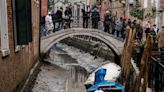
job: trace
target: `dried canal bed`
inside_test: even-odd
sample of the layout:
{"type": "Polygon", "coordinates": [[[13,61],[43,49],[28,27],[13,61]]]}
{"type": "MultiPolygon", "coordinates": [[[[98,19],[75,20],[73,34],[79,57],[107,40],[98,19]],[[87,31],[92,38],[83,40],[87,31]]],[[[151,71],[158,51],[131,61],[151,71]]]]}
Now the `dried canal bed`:
{"type": "Polygon", "coordinates": [[[96,58],[95,60],[95,57],[87,53],[85,53],[76,48],[67,46],[67,45],[62,44],[58,44],[52,48],[50,52],[50,58],[49,58],[45,60],[51,63],[49,64],[44,64],[41,66],[41,70],[39,74],[38,75],[33,88],[32,91],[33,92],[86,92],[85,90],[84,83],[91,72],[95,70],[99,67],[105,64],[111,62],[109,61],[104,61],[104,59],[100,58],[96,58]]]}

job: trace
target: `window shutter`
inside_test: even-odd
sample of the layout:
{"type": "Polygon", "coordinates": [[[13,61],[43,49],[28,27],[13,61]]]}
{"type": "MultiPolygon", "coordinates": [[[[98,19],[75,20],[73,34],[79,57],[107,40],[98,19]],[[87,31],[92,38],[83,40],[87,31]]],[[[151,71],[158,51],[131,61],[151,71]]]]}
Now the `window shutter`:
{"type": "Polygon", "coordinates": [[[16,17],[17,33],[17,39],[18,43],[16,44],[20,45],[29,44],[27,43],[32,41],[32,36],[31,21],[31,2],[30,2],[27,0],[15,0],[16,12],[16,17]]]}
{"type": "Polygon", "coordinates": [[[26,0],[27,8],[26,7],[27,11],[27,38],[28,42],[32,42],[32,21],[31,18],[32,20],[31,15],[32,17],[31,12],[31,0],[26,0]]]}

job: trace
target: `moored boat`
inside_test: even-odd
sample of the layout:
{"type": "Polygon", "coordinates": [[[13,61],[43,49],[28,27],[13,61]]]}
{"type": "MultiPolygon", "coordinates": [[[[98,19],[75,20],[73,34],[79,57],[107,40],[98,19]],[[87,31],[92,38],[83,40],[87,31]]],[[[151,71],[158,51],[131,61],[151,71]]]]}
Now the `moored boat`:
{"type": "Polygon", "coordinates": [[[116,82],[118,77],[120,76],[121,71],[121,67],[113,63],[108,63],[110,64],[103,65],[103,66],[99,68],[91,74],[85,83],[85,84],[87,91],[88,92],[123,92],[124,90],[124,86],[116,82]]]}

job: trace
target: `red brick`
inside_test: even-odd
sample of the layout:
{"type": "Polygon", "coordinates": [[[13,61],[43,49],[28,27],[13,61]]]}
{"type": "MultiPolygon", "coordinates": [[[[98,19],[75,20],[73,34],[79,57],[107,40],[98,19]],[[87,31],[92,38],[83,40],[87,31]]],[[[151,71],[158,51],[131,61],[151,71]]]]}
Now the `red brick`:
{"type": "MultiPolygon", "coordinates": [[[[37,60],[39,56],[39,21],[39,17],[37,16],[40,16],[39,7],[38,7],[34,4],[32,4],[32,19],[34,19],[37,21],[32,20],[33,22],[33,28],[32,26],[33,32],[33,42],[28,45],[27,45],[17,53],[14,52],[14,42],[13,35],[14,37],[13,30],[13,16],[12,5],[11,1],[13,0],[7,0],[8,19],[8,26],[9,44],[10,52],[11,52],[9,56],[4,58],[1,58],[0,59],[0,92],[12,92],[16,87],[19,83],[21,83],[25,76],[28,72],[32,66],[37,60]],[[33,14],[34,12],[35,14],[35,15],[33,14]]],[[[2,57],[1,52],[0,55],[2,57]]],[[[33,3],[33,0],[32,1],[33,3]]]]}

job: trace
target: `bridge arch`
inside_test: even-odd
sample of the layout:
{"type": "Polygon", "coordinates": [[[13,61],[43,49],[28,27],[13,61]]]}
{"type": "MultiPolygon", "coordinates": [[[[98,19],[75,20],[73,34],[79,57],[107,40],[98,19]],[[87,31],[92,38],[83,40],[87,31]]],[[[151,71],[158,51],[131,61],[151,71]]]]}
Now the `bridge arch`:
{"type": "Polygon", "coordinates": [[[119,59],[121,55],[123,50],[123,42],[113,37],[113,35],[111,35],[101,31],[102,30],[92,29],[76,28],[73,28],[69,29],[64,29],[60,31],[54,33],[48,36],[44,37],[41,38],[41,53],[44,54],[56,43],[66,38],[73,36],[80,35],[84,35],[94,37],[100,40],[106,44],[112,51],[115,55],[116,56],[115,58],[119,60],[118,57],[119,59]]]}

